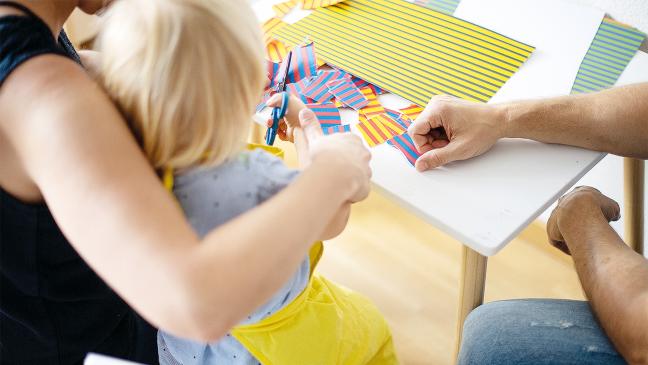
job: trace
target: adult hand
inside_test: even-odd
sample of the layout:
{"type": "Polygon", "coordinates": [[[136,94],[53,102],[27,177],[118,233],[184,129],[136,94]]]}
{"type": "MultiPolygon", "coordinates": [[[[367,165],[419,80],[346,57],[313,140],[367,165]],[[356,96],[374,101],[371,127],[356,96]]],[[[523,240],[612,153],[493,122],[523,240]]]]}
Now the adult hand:
{"type": "Polygon", "coordinates": [[[617,202],[604,195],[596,189],[589,187],[578,187],[559,199],[557,206],[552,213],[547,223],[547,232],[550,243],[554,246],[567,254],[570,254],[569,242],[565,238],[566,235],[573,234],[579,234],[579,230],[585,230],[589,229],[590,225],[600,223],[607,224],[611,221],[617,221],[620,217],[620,208],[617,202]]]}
{"type": "Polygon", "coordinates": [[[299,113],[300,127],[294,129],[295,141],[299,151],[300,159],[305,155],[302,165],[317,165],[327,169],[328,178],[343,178],[342,185],[349,193],[348,200],[353,203],[364,200],[368,196],[370,188],[370,179],[372,174],[369,164],[371,157],[369,150],[363,145],[360,138],[350,133],[343,133],[324,136],[320,125],[314,112],[309,109],[304,109],[299,113]]]}
{"type": "Polygon", "coordinates": [[[422,155],[416,162],[416,170],[423,171],[433,169],[453,161],[469,159],[488,151],[503,134],[504,113],[497,107],[463,100],[445,95],[440,95],[432,98],[430,102],[425,109],[409,128],[408,133],[412,138],[416,147],[422,155]]]}

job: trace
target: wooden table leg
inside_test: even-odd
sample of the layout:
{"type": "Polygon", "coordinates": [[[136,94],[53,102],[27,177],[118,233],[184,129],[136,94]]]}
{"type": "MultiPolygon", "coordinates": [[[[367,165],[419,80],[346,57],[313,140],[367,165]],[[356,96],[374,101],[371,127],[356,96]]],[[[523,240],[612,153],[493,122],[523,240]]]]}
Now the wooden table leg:
{"type": "Polygon", "coordinates": [[[631,158],[624,158],[624,217],[625,223],[624,227],[625,233],[625,241],[630,246],[638,253],[643,254],[644,250],[644,175],[644,161],[631,158]]]}
{"type": "Polygon", "coordinates": [[[455,350],[455,361],[459,353],[464,322],[469,313],[474,309],[482,304],[484,297],[487,262],[487,257],[483,256],[467,246],[462,246],[462,259],[460,277],[459,302],[458,310],[457,327],[455,350]]]}

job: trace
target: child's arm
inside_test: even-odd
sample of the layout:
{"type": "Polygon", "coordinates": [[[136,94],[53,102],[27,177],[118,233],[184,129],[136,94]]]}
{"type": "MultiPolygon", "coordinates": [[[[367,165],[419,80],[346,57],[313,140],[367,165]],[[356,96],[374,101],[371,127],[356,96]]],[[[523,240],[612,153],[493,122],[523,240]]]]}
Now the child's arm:
{"type": "MultiPolygon", "coordinates": [[[[278,134],[281,140],[294,142],[299,162],[300,169],[308,166],[310,162],[308,145],[308,141],[305,136],[301,127],[301,123],[314,123],[319,126],[319,121],[312,111],[301,113],[308,108],[297,98],[291,95],[288,110],[284,119],[280,126],[278,134]]],[[[343,205],[327,226],[322,235],[321,239],[326,240],[331,239],[339,235],[347,225],[350,214],[351,203],[343,205]]],[[[271,107],[279,106],[281,99],[279,95],[275,95],[268,100],[267,105],[271,107]]],[[[321,128],[317,128],[321,134],[321,128]]]]}

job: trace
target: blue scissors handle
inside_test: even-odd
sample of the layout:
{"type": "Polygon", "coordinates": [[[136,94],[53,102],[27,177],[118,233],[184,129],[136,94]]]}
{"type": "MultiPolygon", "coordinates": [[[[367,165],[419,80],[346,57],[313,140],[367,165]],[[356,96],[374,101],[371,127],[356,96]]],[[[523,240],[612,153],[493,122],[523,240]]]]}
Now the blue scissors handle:
{"type": "Polygon", "coordinates": [[[289,95],[286,91],[281,93],[282,97],[281,106],[273,108],[271,112],[271,115],[273,122],[271,127],[267,129],[266,136],[265,135],[266,144],[272,146],[274,143],[277,133],[279,129],[279,123],[282,118],[284,118],[287,112],[289,103],[289,95]]]}

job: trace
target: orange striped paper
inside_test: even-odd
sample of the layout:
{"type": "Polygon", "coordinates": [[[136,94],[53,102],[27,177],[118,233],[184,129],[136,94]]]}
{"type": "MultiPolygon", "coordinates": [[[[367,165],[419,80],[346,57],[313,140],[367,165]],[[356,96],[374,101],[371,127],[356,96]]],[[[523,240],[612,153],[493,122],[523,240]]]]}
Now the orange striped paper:
{"type": "Polygon", "coordinates": [[[381,123],[388,129],[390,130],[393,135],[400,135],[407,132],[407,129],[389,116],[385,114],[383,114],[370,118],[370,120],[381,123]]]}
{"type": "Polygon", "coordinates": [[[281,42],[277,40],[271,40],[271,42],[267,44],[266,49],[266,54],[268,59],[274,62],[281,62],[287,56],[288,50],[286,46],[281,42]]]}
{"type": "Polygon", "coordinates": [[[400,108],[400,112],[405,115],[410,119],[413,121],[423,112],[424,108],[414,104],[413,104],[405,108],[401,109],[400,108]]]}
{"type": "Polygon", "coordinates": [[[358,124],[357,126],[366,142],[371,147],[377,146],[398,135],[391,130],[386,125],[376,118],[372,118],[364,121],[358,124]]]}
{"type": "Polygon", "coordinates": [[[311,10],[316,9],[321,7],[325,7],[337,4],[346,0],[301,0],[301,5],[302,9],[311,10]]]}
{"type": "Polygon", "coordinates": [[[369,102],[368,105],[361,109],[360,108],[360,113],[364,114],[366,117],[370,118],[381,115],[386,113],[385,109],[380,103],[376,95],[370,87],[366,86],[360,89],[361,92],[369,102]]]}
{"type": "Polygon", "coordinates": [[[284,27],[289,24],[278,18],[271,18],[262,25],[262,28],[264,36],[264,41],[266,45],[273,41],[275,32],[276,32],[284,27]]]}
{"type": "Polygon", "coordinates": [[[298,1],[296,0],[291,0],[273,5],[272,8],[277,17],[281,18],[283,17],[291,11],[297,5],[298,1]]]}

